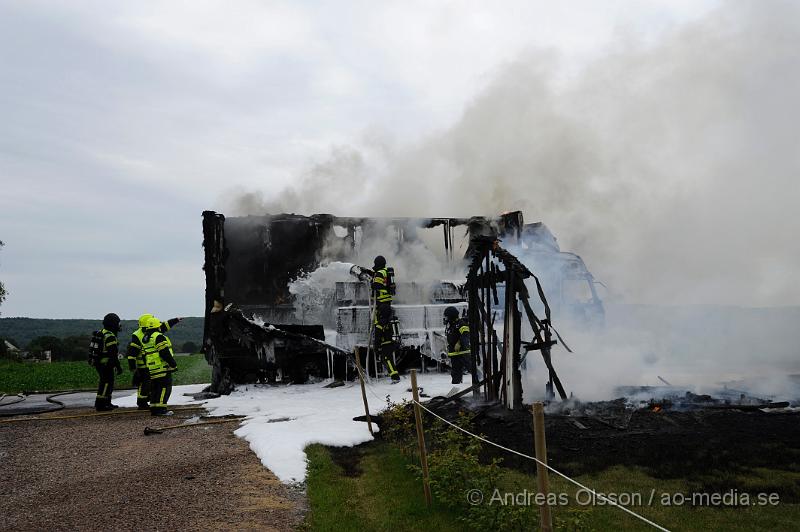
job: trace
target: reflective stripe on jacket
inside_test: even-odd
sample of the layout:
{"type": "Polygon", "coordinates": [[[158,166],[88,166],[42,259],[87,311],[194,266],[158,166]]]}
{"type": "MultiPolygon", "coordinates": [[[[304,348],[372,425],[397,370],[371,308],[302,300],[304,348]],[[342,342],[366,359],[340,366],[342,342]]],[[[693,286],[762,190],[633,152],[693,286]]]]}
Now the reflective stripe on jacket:
{"type": "Polygon", "coordinates": [[[104,365],[109,364],[111,356],[109,352],[110,348],[117,345],[118,343],[116,335],[111,331],[104,328],[100,331],[103,335],[103,339],[102,352],[100,356],[99,363],[100,365],[104,365]]]}
{"type": "Polygon", "coordinates": [[[146,368],[146,364],[142,352],[143,338],[145,334],[141,327],[132,333],[131,343],[129,345],[129,353],[128,359],[129,361],[133,360],[137,369],[142,369],[146,368]]]}
{"type": "Polygon", "coordinates": [[[471,353],[469,338],[470,329],[467,323],[462,319],[461,319],[452,326],[457,328],[458,340],[455,341],[448,353],[448,357],[460,356],[462,355],[471,353]]]}
{"type": "Polygon", "coordinates": [[[391,303],[393,298],[389,290],[388,283],[388,272],[386,268],[381,269],[376,271],[372,281],[372,289],[376,296],[377,303],[391,303]]]}

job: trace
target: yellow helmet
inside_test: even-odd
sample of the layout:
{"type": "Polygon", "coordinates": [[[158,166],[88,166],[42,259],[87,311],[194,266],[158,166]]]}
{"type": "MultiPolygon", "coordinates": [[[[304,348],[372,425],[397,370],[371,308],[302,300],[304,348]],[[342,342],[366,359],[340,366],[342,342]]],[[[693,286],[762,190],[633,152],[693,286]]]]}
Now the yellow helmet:
{"type": "Polygon", "coordinates": [[[147,313],[141,315],[138,319],[138,324],[140,328],[146,328],[148,323],[149,319],[155,317],[151,314],[147,313]]]}
{"type": "Polygon", "coordinates": [[[161,326],[161,322],[155,317],[151,316],[148,320],[145,328],[149,330],[150,329],[159,329],[161,326]]]}

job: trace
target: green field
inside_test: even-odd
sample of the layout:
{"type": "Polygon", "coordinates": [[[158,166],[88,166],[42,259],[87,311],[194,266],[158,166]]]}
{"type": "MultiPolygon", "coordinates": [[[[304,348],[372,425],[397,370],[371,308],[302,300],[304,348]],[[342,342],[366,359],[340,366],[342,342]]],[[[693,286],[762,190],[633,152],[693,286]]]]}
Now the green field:
{"type": "MultiPolygon", "coordinates": [[[[97,371],[85,362],[18,362],[0,361],[0,393],[18,393],[26,391],[95,390],[98,379],[97,371]]],[[[211,368],[201,354],[175,357],[179,369],[173,376],[175,385],[210,383],[211,377],[211,368]]],[[[115,388],[131,388],[132,373],[127,369],[127,361],[121,361],[124,372],[116,378],[115,388]]]]}
{"type": "MultiPolygon", "coordinates": [[[[310,510],[304,526],[310,531],[357,530],[416,530],[429,532],[473,529],[469,524],[458,520],[466,512],[445,506],[435,499],[431,509],[426,508],[421,483],[407,467],[412,462],[393,444],[379,442],[359,447],[360,458],[355,468],[351,459],[343,468],[335,458],[340,451],[317,445],[310,446],[306,449],[309,460],[307,486],[310,510]]],[[[675,494],[692,494],[694,484],[688,479],[658,479],[634,468],[614,467],[597,474],[578,477],[579,481],[600,492],[635,498],[637,493],[642,495],[641,504],[632,506],[632,510],[671,530],[717,530],[721,531],[796,530],[800,517],[800,505],[782,502],[775,505],[739,507],[675,505],[663,505],[664,494],[676,501],[675,494]],[[647,502],[654,490],[653,504],[647,502]]],[[[655,529],[616,508],[605,505],[579,505],[576,501],[576,488],[562,479],[550,477],[550,492],[568,497],[568,505],[552,507],[555,530],[635,531],[655,529]]],[[[740,472],[742,483],[761,492],[759,482],[770,483],[776,477],[784,478],[786,484],[800,485],[800,473],[781,471],[761,470],[740,472]]],[[[535,477],[504,468],[500,484],[504,490],[513,494],[523,492],[536,493],[535,477]]],[[[527,530],[538,529],[538,511],[534,505],[519,508],[527,530]]],[[[486,493],[484,503],[492,497],[486,493]]]]}

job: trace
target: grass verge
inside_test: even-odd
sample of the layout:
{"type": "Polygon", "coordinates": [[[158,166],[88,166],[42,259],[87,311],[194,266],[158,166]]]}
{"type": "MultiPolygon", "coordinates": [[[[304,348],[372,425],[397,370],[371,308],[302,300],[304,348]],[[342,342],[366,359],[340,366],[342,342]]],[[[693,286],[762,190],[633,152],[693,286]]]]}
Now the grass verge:
{"type": "MultiPolygon", "coordinates": [[[[436,503],[430,510],[425,507],[421,483],[408,468],[410,462],[393,443],[376,442],[354,449],[359,455],[355,468],[351,456],[344,468],[335,457],[339,451],[318,445],[308,446],[309,473],[307,482],[310,512],[304,526],[309,531],[347,530],[423,530],[427,532],[464,530],[464,523],[455,519],[464,512],[436,503]]],[[[691,504],[690,498],[698,489],[696,481],[685,479],[657,479],[639,469],[615,466],[598,474],[582,476],[577,480],[601,493],[617,496],[620,502],[632,501],[630,509],[671,530],[711,530],[740,531],[763,530],[796,530],[800,517],[800,505],[783,502],[762,506],[741,504],[747,496],[752,504],[758,500],[756,495],[742,490],[715,491],[721,496],[726,494],[737,502],[736,506],[691,504]]],[[[550,475],[551,494],[562,494],[566,505],[551,508],[557,530],[652,530],[650,526],[618,509],[601,503],[585,504],[591,498],[587,493],[577,494],[574,486],[566,481],[550,475]]],[[[512,470],[503,469],[499,495],[523,493],[535,494],[535,477],[512,470]]],[[[780,478],[785,482],[800,484],[800,473],[762,469],[739,472],[739,485],[761,487],[754,479],[780,478]]],[[[523,509],[530,529],[538,528],[538,511],[534,506],[523,509]]],[[[484,504],[503,504],[492,494],[484,494],[484,504]]],[[[725,485],[730,485],[730,478],[725,478],[725,485]]],[[[506,503],[517,504],[507,499],[506,503]]]]}
{"type": "MultiPolygon", "coordinates": [[[[96,389],[98,378],[97,371],[85,362],[56,362],[52,363],[32,362],[18,362],[0,361],[0,392],[13,394],[28,391],[84,390],[91,391],[96,389]]],[[[179,370],[173,375],[174,385],[196,384],[210,382],[211,376],[211,369],[202,354],[175,357],[179,370]]],[[[124,372],[116,378],[115,387],[119,389],[132,387],[131,383],[132,373],[127,370],[127,361],[122,361],[124,372]]]]}
{"type": "Polygon", "coordinates": [[[395,446],[379,442],[352,449],[358,456],[357,472],[347,471],[334,461],[330,449],[321,445],[311,445],[306,449],[309,465],[307,481],[307,490],[310,510],[304,525],[305,530],[318,531],[397,531],[457,531],[463,528],[457,524],[454,513],[435,503],[431,509],[426,508],[422,487],[407,467],[408,461],[395,446]]]}

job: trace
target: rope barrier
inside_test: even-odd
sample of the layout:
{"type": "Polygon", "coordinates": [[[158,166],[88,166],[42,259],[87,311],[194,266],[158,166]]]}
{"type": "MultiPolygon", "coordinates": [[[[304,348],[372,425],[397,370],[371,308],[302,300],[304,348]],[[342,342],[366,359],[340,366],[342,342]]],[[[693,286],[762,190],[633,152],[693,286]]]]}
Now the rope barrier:
{"type": "MultiPolygon", "coordinates": [[[[362,380],[365,384],[365,388],[369,391],[371,395],[377,399],[381,404],[386,400],[381,398],[373,391],[373,384],[368,380],[364,374],[362,369],[356,364],[356,368],[362,380]]],[[[367,357],[367,363],[368,361],[368,355],[367,357]]]]}
{"type": "Polygon", "coordinates": [[[670,532],[669,530],[655,523],[610,499],[590,488],[571,478],[536,458],[503,446],[470,432],[440,416],[426,407],[423,403],[411,400],[416,404],[429,413],[440,420],[470,436],[491,445],[524,458],[534,461],[561,477],[575,485],[591,493],[601,500],[619,508],[624,511],[657,529],[666,532],[670,532]]]}
{"type": "MultiPolygon", "coordinates": [[[[472,437],[503,450],[538,463],[559,476],[586,491],[592,493],[595,497],[616,507],[659,530],[666,532],[670,531],[624,506],[623,506],[575,480],[545,463],[534,457],[503,446],[470,432],[440,416],[421,403],[413,400],[410,401],[420,406],[421,408],[440,420],[472,437]]],[[[372,384],[365,379],[366,387],[377,400],[384,401],[376,395],[372,388],[372,384]]]]}

